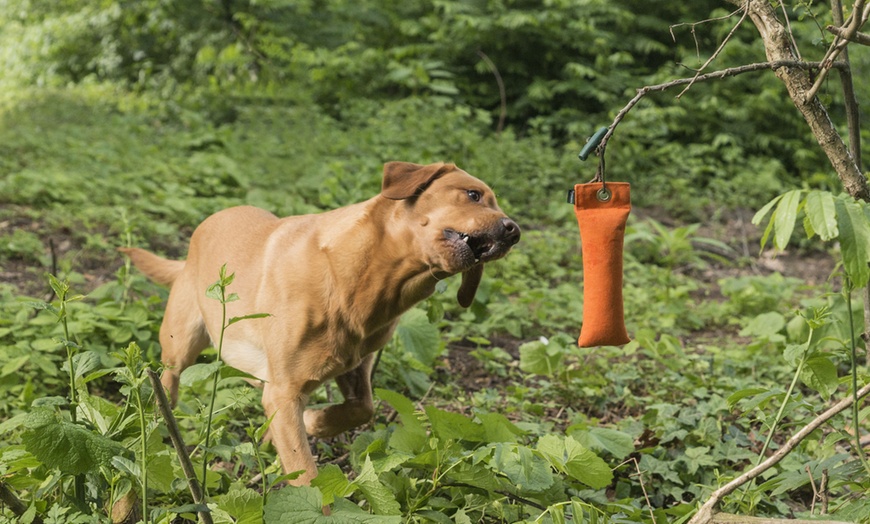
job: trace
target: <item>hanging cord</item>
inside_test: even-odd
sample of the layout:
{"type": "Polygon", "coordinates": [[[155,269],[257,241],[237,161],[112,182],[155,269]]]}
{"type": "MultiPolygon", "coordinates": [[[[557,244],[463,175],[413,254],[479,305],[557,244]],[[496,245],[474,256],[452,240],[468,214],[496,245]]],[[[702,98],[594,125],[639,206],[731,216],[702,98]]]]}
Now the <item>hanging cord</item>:
{"type": "MultiPolygon", "coordinates": [[[[602,202],[608,202],[612,197],[611,191],[607,188],[605,178],[605,167],[604,150],[599,147],[603,137],[608,133],[609,127],[601,127],[587,141],[577,156],[581,161],[585,161],[592,152],[596,149],[599,156],[599,165],[595,177],[588,183],[594,183],[601,182],[602,186],[596,194],[597,199],[602,202]]],[[[574,189],[568,191],[568,203],[574,204],[574,189]]]]}

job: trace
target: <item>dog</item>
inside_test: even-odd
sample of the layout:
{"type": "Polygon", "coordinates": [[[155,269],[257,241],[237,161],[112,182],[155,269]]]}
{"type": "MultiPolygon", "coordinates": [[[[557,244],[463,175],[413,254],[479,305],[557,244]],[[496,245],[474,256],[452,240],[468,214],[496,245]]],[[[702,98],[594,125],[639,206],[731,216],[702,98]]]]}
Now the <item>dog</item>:
{"type": "Polygon", "coordinates": [[[481,181],[450,163],[423,165],[404,162],[385,163],[380,194],[368,200],[322,213],[279,218],[267,211],[249,206],[232,207],[208,217],[192,234],[186,261],[168,260],[139,248],[120,248],[140,271],[157,283],[171,286],[159,337],[164,367],[161,382],[176,405],[180,375],[210,343],[219,341],[223,322],[221,302],[206,296],[206,289],[218,279],[222,264],[236,277],[227,290],[238,295],[238,300],[227,303],[226,318],[265,313],[269,316],[237,322],[225,330],[222,348],[223,361],[263,381],[262,402],[267,416],[272,417],[271,437],[286,473],[303,472],[289,483],[305,486],[318,474],[307,436],[330,437],[368,422],[373,415],[371,376],[375,353],[389,341],[402,313],[432,294],[439,280],[462,273],[457,300],[462,307],[471,306],[486,263],[504,257],[521,237],[520,227],[500,209],[493,191],[481,181]],[[310,394],[328,379],[335,379],[345,400],[321,409],[305,409],[310,394]]]}

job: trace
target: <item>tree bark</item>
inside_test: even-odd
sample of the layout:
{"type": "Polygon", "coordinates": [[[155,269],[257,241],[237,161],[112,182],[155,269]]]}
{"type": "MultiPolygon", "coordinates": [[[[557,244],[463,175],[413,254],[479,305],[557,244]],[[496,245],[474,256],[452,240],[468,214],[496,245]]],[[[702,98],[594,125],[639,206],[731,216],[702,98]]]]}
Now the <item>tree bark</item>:
{"type": "MultiPolygon", "coordinates": [[[[784,84],[792,101],[804,117],[817,141],[829,159],[845,190],[855,198],[870,201],[870,192],[867,181],[832,122],[825,108],[816,96],[808,100],[806,95],[812,88],[813,83],[808,72],[801,68],[792,68],[784,67],[776,70],[775,74],[784,84]]],[[[776,15],[774,8],[768,0],[726,0],[728,3],[747,8],[750,18],[758,30],[763,41],[768,61],[790,61],[799,59],[793,50],[787,29],[776,15]]]]}

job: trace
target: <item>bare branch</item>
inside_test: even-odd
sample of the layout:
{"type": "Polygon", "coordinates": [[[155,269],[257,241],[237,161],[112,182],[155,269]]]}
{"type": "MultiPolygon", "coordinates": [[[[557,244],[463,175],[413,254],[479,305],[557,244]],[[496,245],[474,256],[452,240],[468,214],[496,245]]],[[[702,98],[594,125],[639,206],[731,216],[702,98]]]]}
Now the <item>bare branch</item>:
{"type": "MultiPolygon", "coordinates": [[[[200,504],[205,504],[204,496],[199,482],[195,474],[194,468],[189,456],[171,407],[158,376],[152,369],[146,370],[154,391],[159,410],[167,424],[170,438],[176,450],[183,471],[188,480],[189,488],[195,503],[200,504]]],[[[199,515],[203,524],[214,524],[209,511],[200,511],[199,515]]]]}
{"type": "MultiPolygon", "coordinates": [[[[745,472],[730,482],[713,492],[696,514],[689,522],[689,524],[705,524],[713,522],[713,510],[725,496],[729,495],[744,484],[757,477],[778,463],[803,441],[807,436],[836,415],[850,407],[853,402],[853,395],[849,395],[824,412],[787,440],[778,451],[758,465],[745,472]]],[[[856,393],[857,400],[861,399],[870,393],[870,382],[856,393]]]]}
{"type": "Polygon", "coordinates": [[[825,29],[829,32],[839,37],[861,45],[870,46],[870,35],[857,31],[849,38],[847,38],[846,31],[841,27],[829,25],[825,29]]]}
{"type": "MultiPolygon", "coordinates": [[[[815,63],[799,61],[775,61],[750,64],[726,69],[690,78],[683,78],[656,85],[646,86],[638,89],[636,95],[617,114],[596,150],[599,157],[603,156],[607,143],[618,125],[632,108],[645,96],[652,92],[664,91],[673,87],[711,80],[720,79],[761,70],[776,70],[783,67],[793,68],[814,69],[820,67],[821,63],[815,63]]],[[[842,67],[842,64],[835,64],[834,67],[842,67]]]]}
{"type": "Polygon", "coordinates": [[[749,10],[749,0],[747,0],[745,5],[742,9],[743,13],[739,21],[734,26],[719,46],[706,62],[697,71],[696,75],[692,80],[676,97],[678,99],[689,90],[701,74],[701,73],[719,55],[733,35],[747,17],[749,10]]]}
{"type": "Polygon", "coordinates": [[[823,82],[831,65],[850,42],[853,37],[864,24],[870,14],[870,6],[865,6],[865,0],[856,0],[853,8],[853,12],[843,28],[843,33],[842,37],[837,37],[831,45],[822,61],[823,66],[811,89],[805,95],[805,101],[808,101],[815,97],[823,82]]]}

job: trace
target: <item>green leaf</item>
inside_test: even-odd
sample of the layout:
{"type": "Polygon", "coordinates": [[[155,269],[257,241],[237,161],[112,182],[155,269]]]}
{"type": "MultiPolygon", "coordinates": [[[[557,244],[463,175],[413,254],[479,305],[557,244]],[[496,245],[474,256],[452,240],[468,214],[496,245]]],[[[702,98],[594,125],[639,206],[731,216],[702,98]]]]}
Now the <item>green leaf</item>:
{"type": "Polygon", "coordinates": [[[333,504],[335,498],[343,498],[354,492],[356,487],[352,485],[345,475],[337,465],[329,464],[318,469],[318,474],[316,478],[312,480],[311,485],[320,489],[323,496],[323,505],[329,505],[333,504]]]}
{"type": "Polygon", "coordinates": [[[788,244],[795,226],[801,197],[803,190],[793,190],[783,194],[782,198],[777,206],[775,216],[773,217],[774,225],[774,246],[780,250],[784,250],[788,244]]]}
{"type": "Polygon", "coordinates": [[[814,232],[819,235],[822,240],[829,241],[838,236],[839,232],[834,197],[830,192],[816,191],[810,191],[807,195],[804,211],[814,232]]]}
{"type": "Polygon", "coordinates": [[[867,263],[870,259],[870,227],[860,205],[852,199],[844,196],[835,200],[839,230],[839,237],[844,267],[855,288],[864,287],[870,279],[870,268],[867,263]]]}
{"type": "Polygon", "coordinates": [[[53,411],[46,409],[37,409],[29,414],[24,425],[26,429],[20,436],[27,450],[48,466],[69,474],[78,474],[98,470],[99,466],[111,466],[113,457],[120,455],[128,455],[126,448],[104,436],[62,419],[53,411]]]}
{"type": "Polygon", "coordinates": [[[483,442],[486,440],[485,431],[481,424],[476,423],[463,415],[456,413],[441,410],[433,406],[428,406],[425,411],[431,423],[433,432],[437,436],[442,439],[449,440],[462,440],[474,442],[483,442]]]}
{"type": "Polygon", "coordinates": [[[502,442],[509,443],[513,443],[517,441],[517,437],[525,433],[504,416],[498,413],[479,413],[475,416],[481,421],[484,431],[484,441],[490,443],[502,442]]]}
{"type": "Polygon", "coordinates": [[[366,497],[374,512],[379,515],[401,515],[401,508],[393,492],[384,484],[380,481],[372,463],[371,458],[367,456],[360,472],[356,479],[352,482],[351,486],[358,488],[366,497]]]}
{"type": "Polygon", "coordinates": [[[835,393],[838,387],[838,379],[836,367],[832,361],[826,355],[816,355],[809,358],[806,362],[800,376],[803,383],[809,387],[819,392],[822,397],[827,401],[835,393]]]}
{"type": "Polygon", "coordinates": [[[264,521],[273,524],[293,523],[304,524],[322,524],[335,522],[332,518],[323,515],[323,508],[321,492],[316,488],[310,487],[296,487],[288,486],[270,495],[264,508],[263,517],[264,521]]]}
{"type": "Polygon", "coordinates": [[[180,378],[180,384],[185,387],[191,386],[201,381],[208,379],[223,366],[223,363],[219,361],[213,361],[208,363],[201,363],[192,365],[183,371],[180,378]]]}
{"type": "Polygon", "coordinates": [[[786,326],[786,322],[784,316],[776,312],[772,312],[763,313],[753,318],[739,333],[740,336],[752,336],[770,338],[777,334],[786,326]]]}
{"type": "Polygon", "coordinates": [[[798,363],[803,356],[807,350],[806,344],[790,344],[786,346],[783,352],[783,358],[791,365],[796,367],[798,363]]]}
{"type": "Polygon", "coordinates": [[[410,310],[403,315],[395,331],[395,336],[400,342],[403,348],[410,353],[421,363],[428,367],[432,365],[443,349],[441,335],[436,325],[431,323],[425,311],[416,308],[410,310]]]}
{"type": "Polygon", "coordinates": [[[265,318],[273,315],[266,313],[258,313],[256,314],[251,314],[237,317],[233,317],[229,319],[227,323],[227,327],[236,323],[245,320],[265,318]]]}
{"type": "Polygon", "coordinates": [[[513,485],[520,491],[541,492],[552,486],[554,479],[553,475],[546,461],[542,460],[530,448],[515,444],[500,444],[492,444],[494,452],[489,463],[493,469],[507,476],[513,485]]]}
{"type": "Polygon", "coordinates": [[[595,451],[607,451],[619,461],[635,451],[634,440],[629,434],[613,429],[607,428],[595,427],[588,430],[572,433],[572,437],[585,446],[595,451]]]}
{"type": "Polygon", "coordinates": [[[599,489],[609,485],[613,477],[612,472],[605,462],[594,453],[571,437],[563,438],[552,434],[541,437],[538,442],[537,450],[545,456],[554,468],[595,489],[599,489]]]}
{"type": "Polygon", "coordinates": [[[563,348],[554,342],[546,343],[539,341],[533,341],[521,345],[519,349],[520,353],[520,369],[526,372],[546,376],[553,376],[561,364],[563,356],[563,348]]]}
{"type": "Polygon", "coordinates": [[[234,485],[228,492],[217,499],[220,508],[225,511],[235,519],[236,524],[263,524],[263,496],[255,490],[245,487],[234,485]]]}
{"type": "Polygon", "coordinates": [[[422,423],[416,416],[416,409],[412,401],[399,393],[379,388],[374,389],[376,397],[390,404],[398,413],[405,428],[415,433],[425,435],[426,431],[422,423]]]}
{"type": "MultiPolygon", "coordinates": [[[[782,199],[782,195],[778,195],[759,210],[754,216],[752,220],[752,224],[757,226],[761,224],[762,220],[766,217],[778,202],[782,199]]],[[[769,236],[769,235],[773,228],[773,223],[775,214],[774,210],[774,216],[771,216],[766,227],[760,243],[763,250],[769,236]]]]}

